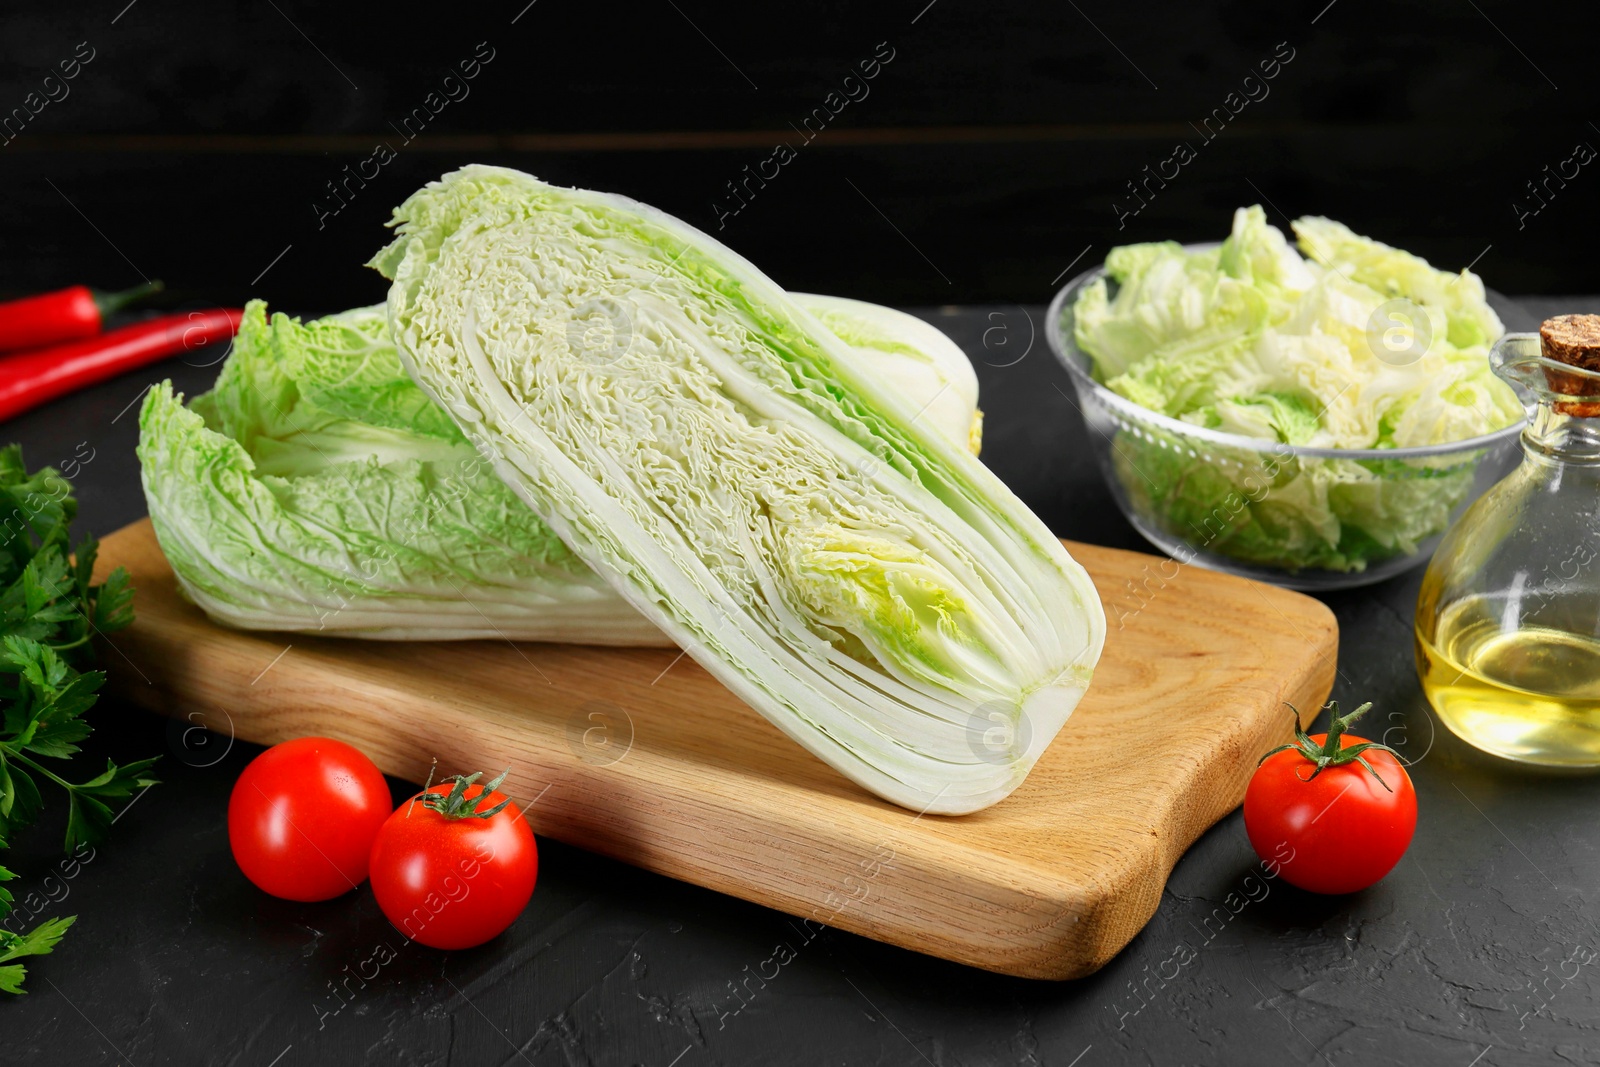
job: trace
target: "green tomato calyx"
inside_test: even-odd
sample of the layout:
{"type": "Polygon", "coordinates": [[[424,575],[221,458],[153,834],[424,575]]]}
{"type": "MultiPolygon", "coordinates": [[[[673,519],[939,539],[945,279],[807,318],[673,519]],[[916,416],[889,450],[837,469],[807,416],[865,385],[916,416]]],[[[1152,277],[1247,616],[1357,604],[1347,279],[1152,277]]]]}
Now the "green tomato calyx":
{"type": "Polygon", "coordinates": [[[1258,766],[1277,753],[1290,750],[1296,751],[1316,766],[1306,781],[1313,779],[1327,767],[1356,763],[1362,767],[1388,791],[1393,791],[1362,754],[1372,749],[1388,752],[1399,760],[1399,753],[1388,746],[1376,742],[1366,741],[1346,747],[1342,745],[1343,735],[1351,724],[1373,706],[1370,701],[1363,704],[1346,716],[1340,717],[1337,700],[1327,705],[1332,717],[1324,742],[1320,745],[1311,738],[1300,725],[1299,712],[1291,705],[1287,705],[1293,714],[1295,741],[1276,747],[1264,754],[1258,762],[1258,766]]]}
{"type": "Polygon", "coordinates": [[[450,820],[469,818],[489,819],[505,808],[510,802],[509,796],[486,811],[476,811],[478,803],[485,797],[496,790],[509,774],[509,769],[488,783],[470,799],[466,797],[466,790],[481,776],[482,772],[476,772],[470,775],[457,775],[446,777],[445,781],[455,783],[449,793],[426,792],[421,795],[420,800],[423,806],[450,820]]]}

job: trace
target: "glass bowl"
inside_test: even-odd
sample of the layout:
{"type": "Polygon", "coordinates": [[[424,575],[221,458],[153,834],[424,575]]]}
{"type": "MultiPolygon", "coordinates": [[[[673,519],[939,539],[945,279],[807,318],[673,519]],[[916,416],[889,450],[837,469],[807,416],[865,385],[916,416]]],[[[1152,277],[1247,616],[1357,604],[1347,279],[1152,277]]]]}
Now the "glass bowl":
{"type": "Polygon", "coordinates": [[[1310,592],[1346,588],[1379,582],[1426,562],[1456,515],[1515,466],[1523,421],[1489,434],[1438,446],[1376,449],[1314,448],[1240,436],[1196,426],[1137,405],[1093,380],[1091,358],[1074,343],[1073,309],[1079,292],[1104,273],[1097,267],[1074,278],[1056,296],[1047,312],[1046,341],[1070,375],[1096,458],[1122,512],[1143,536],[1178,561],[1310,592]]]}

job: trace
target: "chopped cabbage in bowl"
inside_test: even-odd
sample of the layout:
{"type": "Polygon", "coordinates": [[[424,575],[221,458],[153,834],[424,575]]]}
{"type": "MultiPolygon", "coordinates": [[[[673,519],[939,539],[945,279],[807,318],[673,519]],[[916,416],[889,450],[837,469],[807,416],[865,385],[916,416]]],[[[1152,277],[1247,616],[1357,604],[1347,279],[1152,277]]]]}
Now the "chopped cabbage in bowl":
{"type": "Polygon", "coordinates": [[[1230,237],[1219,246],[1144,243],[1114,248],[1103,267],[1074,280],[1059,294],[1050,314],[1049,341],[1072,374],[1117,499],[1146,537],[1181,558],[1302,588],[1326,588],[1378,580],[1424,560],[1456,511],[1494,481],[1524,414],[1520,400],[1488,367],[1488,347],[1504,330],[1475,274],[1439,272],[1417,257],[1360,236],[1330,219],[1305,218],[1293,225],[1303,257],[1257,206],[1237,211],[1230,237]]]}

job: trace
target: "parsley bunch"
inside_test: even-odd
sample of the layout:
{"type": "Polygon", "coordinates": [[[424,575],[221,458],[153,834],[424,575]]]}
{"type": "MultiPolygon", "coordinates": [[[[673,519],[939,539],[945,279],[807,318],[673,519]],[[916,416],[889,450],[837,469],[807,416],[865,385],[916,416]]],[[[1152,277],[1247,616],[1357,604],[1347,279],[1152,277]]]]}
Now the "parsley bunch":
{"type": "MultiPolygon", "coordinates": [[[[69,553],[68,528],[77,510],[70,484],[53,468],[27,473],[19,446],[0,447],[0,849],[8,835],[32,822],[43,808],[39,779],[67,790],[69,805],[65,847],[68,852],[104,838],[114,817],[106,801],[123,798],[155,782],[147,775],[154,759],[119,766],[109,761],[104,772],[84,782],[72,783],[51,770],[43,761],[68,759],[79,751],[78,744],[92,731],[82,718],[104,681],[104,672],[79,670],[91,655],[90,637],[127,626],[132,620],[132,592],[126,572],[119,568],[100,585],[91,584],[97,544],[90,536],[69,553]]],[[[75,918],[49,919],[23,935],[0,928],[0,992],[20,993],[25,967],[8,961],[49,953],[75,918]]],[[[0,920],[11,911],[12,894],[0,885],[0,920]]],[[[16,877],[0,866],[0,883],[16,877]]]]}

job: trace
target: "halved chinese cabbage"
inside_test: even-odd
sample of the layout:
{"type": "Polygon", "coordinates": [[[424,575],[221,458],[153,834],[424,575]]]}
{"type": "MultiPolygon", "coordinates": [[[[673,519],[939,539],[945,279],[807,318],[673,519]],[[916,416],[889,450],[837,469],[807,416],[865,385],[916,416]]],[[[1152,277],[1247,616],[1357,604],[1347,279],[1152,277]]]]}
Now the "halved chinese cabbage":
{"type": "MultiPolygon", "coordinates": [[[[140,449],[148,506],[159,538],[185,592],[216,620],[238,627],[392,639],[499,638],[621,645],[670,645],[671,641],[589,571],[491,471],[446,414],[406,375],[389,337],[383,307],[359,309],[303,323],[278,313],[269,320],[262,302],[253,301],[214,390],[194,399],[188,411],[168,387],[153,390],[144,408],[140,449]]],[[[961,350],[945,335],[910,315],[858,301],[803,295],[796,299],[827,310],[839,328],[850,331],[857,357],[892,372],[914,398],[927,398],[929,420],[958,442],[973,432],[977,382],[961,350]],[[966,406],[936,405],[954,391],[966,406]]]]}
{"type": "Polygon", "coordinates": [[[240,628],[319,632],[349,636],[404,639],[506,637],[614,644],[667,643],[661,634],[615,597],[495,476],[455,428],[400,371],[381,315],[364,309],[302,326],[280,315],[269,326],[261,302],[251,302],[216,388],[186,408],[167,382],[151,390],[143,406],[138,451],[152,526],[184,592],[214,619],[240,628]]]}
{"type": "Polygon", "coordinates": [[[860,362],[820,320],[734,252],[677,219],[621,196],[554,187],[513,170],[474,166],[429,184],[396,209],[397,238],[372,261],[390,279],[390,330],[408,370],[495,465],[496,472],[590,565],[718,679],[796,741],[865,788],[906,807],[942,813],[970,812],[998,801],[1017,786],[1079,702],[1101,650],[1105,619],[1092,582],[1038,519],[968,452],[937,434],[903,393],[860,362]]]}

